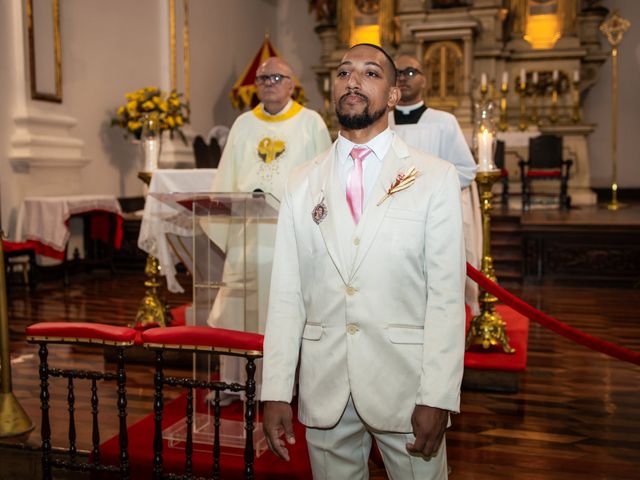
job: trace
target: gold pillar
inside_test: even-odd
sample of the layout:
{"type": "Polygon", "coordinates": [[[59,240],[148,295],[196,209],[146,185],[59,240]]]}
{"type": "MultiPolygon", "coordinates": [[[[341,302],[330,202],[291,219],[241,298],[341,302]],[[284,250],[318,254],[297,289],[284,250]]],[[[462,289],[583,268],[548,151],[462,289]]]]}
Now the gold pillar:
{"type": "MultiPolygon", "coordinates": [[[[501,346],[504,352],[510,354],[516,352],[509,344],[509,340],[505,330],[505,323],[494,309],[498,298],[482,289],[479,299],[481,313],[471,320],[466,342],[467,349],[474,345],[481,345],[485,350],[495,345],[501,346]]],[[[478,172],[475,179],[479,188],[481,204],[483,233],[483,239],[481,271],[486,276],[493,281],[496,281],[491,254],[490,239],[490,228],[492,192],[492,186],[500,177],[500,170],[478,172]]]]}
{"type": "Polygon", "coordinates": [[[619,15],[617,8],[606,21],[601,24],[600,29],[606,36],[612,48],[612,118],[611,122],[612,132],[612,179],[611,186],[612,198],[610,203],[604,205],[605,208],[615,211],[628,205],[617,202],[617,130],[618,88],[618,68],[617,64],[618,48],[624,34],[630,26],[630,22],[619,15]]]}
{"type": "MultiPolygon", "coordinates": [[[[158,259],[152,255],[148,255],[146,260],[145,273],[147,278],[144,283],[147,289],[138,309],[135,321],[134,326],[143,326],[156,323],[161,327],[166,327],[172,320],[170,311],[158,294],[158,289],[161,285],[160,278],[160,267],[158,259]]],[[[138,176],[146,185],[150,184],[152,172],[139,172],[138,176]]]]}
{"type": "Polygon", "coordinates": [[[0,229],[0,359],[2,388],[0,394],[0,438],[17,436],[25,434],[31,431],[35,426],[17,400],[12,391],[8,314],[7,298],[4,255],[2,243],[3,233],[0,229]]]}

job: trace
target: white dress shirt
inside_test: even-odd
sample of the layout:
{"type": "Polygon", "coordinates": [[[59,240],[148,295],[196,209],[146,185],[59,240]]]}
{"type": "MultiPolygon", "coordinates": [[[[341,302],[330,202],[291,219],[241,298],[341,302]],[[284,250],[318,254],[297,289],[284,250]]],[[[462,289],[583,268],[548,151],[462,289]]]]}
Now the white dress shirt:
{"type": "Polygon", "coordinates": [[[383,164],[383,160],[392,144],[395,133],[388,128],[363,145],[354,143],[348,140],[339,133],[336,148],[340,181],[346,193],[347,180],[354,167],[354,161],[350,155],[350,153],[355,146],[359,148],[366,147],[374,153],[368,155],[362,162],[363,170],[364,205],[366,205],[369,195],[378,178],[383,164]]]}

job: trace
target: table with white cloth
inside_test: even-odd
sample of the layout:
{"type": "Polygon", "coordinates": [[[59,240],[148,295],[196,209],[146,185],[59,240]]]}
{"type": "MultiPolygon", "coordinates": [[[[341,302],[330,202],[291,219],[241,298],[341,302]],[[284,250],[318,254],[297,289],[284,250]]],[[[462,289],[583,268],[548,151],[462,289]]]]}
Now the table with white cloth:
{"type": "Polygon", "coordinates": [[[101,240],[119,249],[122,238],[122,213],[120,205],[116,197],[108,194],[90,195],[46,196],[38,196],[26,197],[23,201],[18,214],[16,229],[16,241],[31,241],[37,244],[36,253],[59,260],[65,260],[65,254],[71,233],[69,226],[69,220],[72,216],[85,215],[90,218],[90,228],[92,239],[101,240]]]}
{"type": "MultiPolygon", "coordinates": [[[[166,278],[168,290],[172,292],[184,292],[183,288],[177,280],[175,265],[179,262],[184,263],[187,268],[191,268],[193,225],[191,221],[185,221],[185,217],[176,213],[175,209],[150,195],[147,195],[138,242],[139,248],[158,259],[161,273],[166,278]]],[[[149,187],[149,194],[156,193],[171,193],[206,192],[210,191],[217,169],[162,169],[154,171],[149,187]]]]}

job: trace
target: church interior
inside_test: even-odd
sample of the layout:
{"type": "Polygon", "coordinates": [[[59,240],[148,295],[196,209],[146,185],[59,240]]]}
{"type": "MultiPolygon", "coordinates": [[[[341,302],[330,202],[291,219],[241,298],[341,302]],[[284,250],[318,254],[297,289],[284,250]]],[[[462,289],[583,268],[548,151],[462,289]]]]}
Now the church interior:
{"type": "MultiPolygon", "coordinates": [[[[381,46],[394,58],[405,54],[420,61],[425,107],[453,114],[478,166],[472,191],[480,234],[478,263],[467,267],[468,281],[479,285],[478,305],[467,309],[467,339],[459,414],[452,415],[446,438],[448,476],[456,480],[635,479],[640,473],[640,252],[640,164],[635,142],[640,126],[640,2],[627,0],[114,0],[2,0],[0,6],[0,198],[2,241],[0,283],[0,416],[0,479],[73,478],[312,478],[302,424],[295,425],[299,440],[290,464],[276,458],[266,447],[253,377],[264,331],[258,317],[269,289],[262,286],[266,252],[247,245],[271,237],[263,224],[275,223],[278,208],[261,189],[226,195],[225,203],[209,195],[234,121],[256,107],[260,64],[278,56],[291,66],[294,104],[318,113],[333,142],[340,129],[333,100],[335,74],[348,47],[362,42],[381,46]],[[213,247],[219,227],[229,240],[234,224],[242,230],[242,262],[255,264],[257,281],[244,272],[241,340],[209,336],[171,336],[171,329],[210,325],[210,315],[235,250],[213,247]],[[246,358],[248,381],[234,390],[242,400],[223,406],[217,354],[246,358]]],[[[284,147],[270,140],[257,148],[265,166],[276,165],[284,147]]],[[[374,447],[369,460],[370,479],[387,480],[383,459],[374,447]]]]}

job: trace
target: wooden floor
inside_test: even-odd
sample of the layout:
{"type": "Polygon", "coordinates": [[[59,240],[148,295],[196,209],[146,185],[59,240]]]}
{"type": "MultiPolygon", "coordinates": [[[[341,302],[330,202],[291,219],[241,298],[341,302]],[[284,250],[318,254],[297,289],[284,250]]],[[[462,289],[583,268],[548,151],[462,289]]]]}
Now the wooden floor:
{"type": "MultiPolygon", "coordinates": [[[[527,480],[550,479],[640,479],[640,367],[607,357],[572,343],[533,323],[530,328],[528,368],[520,380],[520,391],[516,394],[462,392],[462,413],[453,418],[453,425],[447,434],[447,446],[452,480],[512,479],[527,480]]],[[[24,327],[36,321],[87,321],[126,325],[133,318],[144,289],[141,274],[98,274],[73,278],[70,287],[64,290],[60,284],[41,285],[34,293],[16,287],[10,292],[9,306],[14,393],[37,427],[28,439],[2,440],[39,447],[39,391],[37,348],[24,342],[24,327]]],[[[511,290],[542,310],[571,325],[606,340],[640,351],[640,290],[570,286],[527,286],[511,290]]],[[[128,365],[129,423],[134,422],[152,410],[152,366],[128,365]]],[[[51,365],[101,369],[104,365],[103,355],[89,348],[52,347],[51,365]]],[[[57,413],[53,417],[53,446],[64,447],[66,431],[66,385],[54,378],[52,390],[52,404],[57,413]]],[[[106,385],[101,387],[101,437],[105,440],[116,433],[115,410],[115,388],[106,385]]],[[[88,386],[76,395],[80,425],[78,447],[88,450],[90,443],[88,386]]],[[[175,306],[191,300],[189,294],[169,296],[169,302],[175,306]]],[[[386,479],[383,471],[372,468],[372,479],[386,479]]]]}

